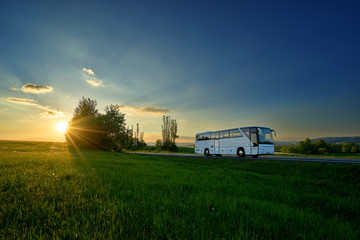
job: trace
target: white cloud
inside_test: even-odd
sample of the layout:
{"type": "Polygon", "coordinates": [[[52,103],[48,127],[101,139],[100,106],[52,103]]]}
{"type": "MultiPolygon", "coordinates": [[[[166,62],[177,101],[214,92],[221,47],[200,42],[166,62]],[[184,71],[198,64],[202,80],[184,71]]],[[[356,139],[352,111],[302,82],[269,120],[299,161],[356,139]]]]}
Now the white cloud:
{"type": "Polygon", "coordinates": [[[62,117],[64,116],[64,113],[53,108],[49,106],[42,105],[36,102],[35,100],[31,99],[22,98],[8,97],[6,100],[9,102],[25,105],[30,105],[36,107],[36,108],[44,110],[45,111],[41,112],[41,115],[47,118],[62,117]]]}
{"type": "Polygon", "coordinates": [[[88,69],[84,68],[81,70],[85,73],[83,75],[87,83],[88,83],[94,87],[98,87],[101,86],[102,88],[103,84],[102,86],[103,81],[94,76],[96,75],[95,74],[92,69],[88,69]]]}
{"type": "Polygon", "coordinates": [[[142,114],[144,113],[155,114],[162,115],[170,112],[170,110],[166,108],[161,108],[157,106],[138,107],[134,107],[126,105],[119,105],[120,110],[124,109],[125,110],[129,110],[134,113],[142,114]]]}
{"type": "Polygon", "coordinates": [[[87,75],[95,76],[93,75],[95,75],[92,69],[88,69],[84,68],[81,70],[86,73],[87,73],[87,75]]]}
{"type": "Polygon", "coordinates": [[[102,85],[102,80],[98,79],[94,77],[93,78],[87,79],[86,80],[89,84],[95,87],[103,86],[102,85]]]}
{"type": "MultiPolygon", "coordinates": [[[[54,89],[50,86],[42,86],[34,84],[28,83],[24,85],[23,85],[21,89],[21,91],[26,92],[32,93],[34,94],[47,93],[52,91],[54,89]]],[[[17,90],[16,88],[12,88],[12,90],[16,91],[17,90]]]]}
{"type": "Polygon", "coordinates": [[[7,101],[20,104],[29,105],[37,105],[36,101],[32,99],[21,98],[9,97],[8,96],[7,101]]]}

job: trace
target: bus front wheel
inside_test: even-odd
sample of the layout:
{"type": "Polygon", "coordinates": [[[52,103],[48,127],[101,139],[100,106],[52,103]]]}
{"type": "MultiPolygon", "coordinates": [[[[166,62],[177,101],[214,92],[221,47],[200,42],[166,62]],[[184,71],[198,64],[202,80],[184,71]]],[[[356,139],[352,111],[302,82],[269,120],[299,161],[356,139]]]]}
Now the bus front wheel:
{"type": "Polygon", "coordinates": [[[237,151],[237,155],[240,157],[245,157],[245,152],[243,148],[239,148],[237,151]]]}
{"type": "Polygon", "coordinates": [[[205,149],[204,154],[206,156],[211,156],[209,150],[210,149],[205,149]]]}

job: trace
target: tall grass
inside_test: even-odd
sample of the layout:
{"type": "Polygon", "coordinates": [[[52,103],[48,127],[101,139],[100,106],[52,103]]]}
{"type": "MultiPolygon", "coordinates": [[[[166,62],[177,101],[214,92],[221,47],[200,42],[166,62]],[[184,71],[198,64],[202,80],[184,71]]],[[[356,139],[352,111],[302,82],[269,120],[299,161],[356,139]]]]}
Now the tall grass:
{"type": "Polygon", "coordinates": [[[4,239],[30,238],[43,239],[188,239],[359,239],[360,209],[360,167],[356,165],[340,165],[312,163],[265,162],[251,160],[205,159],[176,157],[137,155],[90,151],[78,152],[68,148],[63,143],[43,143],[1,142],[0,151],[0,237],[4,239]]]}

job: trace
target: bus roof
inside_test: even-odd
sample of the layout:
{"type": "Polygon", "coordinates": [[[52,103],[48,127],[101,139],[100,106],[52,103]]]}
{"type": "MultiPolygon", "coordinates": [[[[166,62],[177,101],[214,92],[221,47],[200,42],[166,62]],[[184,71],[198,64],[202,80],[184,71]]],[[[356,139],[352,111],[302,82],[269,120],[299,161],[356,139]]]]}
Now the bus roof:
{"type": "Polygon", "coordinates": [[[195,135],[202,134],[211,133],[215,132],[226,131],[235,129],[248,128],[266,128],[270,129],[269,127],[257,126],[248,126],[244,127],[241,127],[233,128],[218,130],[214,131],[210,131],[200,132],[195,135]]]}

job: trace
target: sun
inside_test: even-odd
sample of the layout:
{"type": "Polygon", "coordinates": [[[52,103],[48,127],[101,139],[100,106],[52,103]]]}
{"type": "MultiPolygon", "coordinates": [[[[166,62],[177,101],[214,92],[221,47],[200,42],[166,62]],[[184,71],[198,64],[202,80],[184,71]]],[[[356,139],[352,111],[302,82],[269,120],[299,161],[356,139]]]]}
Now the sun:
{"type": "Polygon", "coordinates": [[[59,123],[58,123],[56,127],[58,131],[65,133],[66,133],[67,129],[67,123],[61,122],[59,123]]]}

